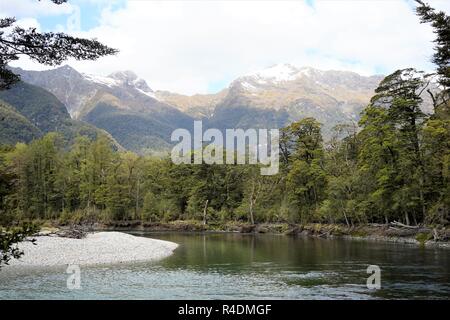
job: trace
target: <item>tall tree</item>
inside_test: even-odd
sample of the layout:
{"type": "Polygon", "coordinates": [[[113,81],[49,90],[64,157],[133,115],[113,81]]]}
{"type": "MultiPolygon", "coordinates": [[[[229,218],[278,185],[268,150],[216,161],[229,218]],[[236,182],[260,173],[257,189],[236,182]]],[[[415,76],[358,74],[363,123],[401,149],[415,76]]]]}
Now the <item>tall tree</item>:
{"type": "Polygon", "coordinates": [[[421,138],[422,127],[427,117],[421,110],[420,106],[422,102],[421,94],[426,90],[428,83],[423,73],[410,68],[410,69],[399,70],[388,76],[383,80],[375,91],[376,95],[371,99],[371,103],[364,113],[361,123],[363,129],[361,135],[363,139],[362,162],[366,168],[370,168],[377,179],[374,195],[385,195],[388,199],[383,196],[382,201],[389,206],[382,210],[391,210],[404,213],[405,222],[409,224],[409,212],[415,217],[419,213],[423,218],[426,214],[425,189],[425,171],[421,138]]]}
{"type": "Polygon", "coordinates": [[[435,52],[433,55],[433,61],[437,66],[437,72],[439,75],[439,82],[444,88],[444,89],[448,95],[450,87],[450,16],[446,15],[446,13],[442,11],[437,11],[420,0],[415,0],[419,5],[416,9],[416,13],[420,18],[422,23],[431,23],[437,38],[433,41],[436,43],[435,52]]]}
{"type": "Polygon", "coordinates": [[[450,109],[450,28],[450,17],[445,12],[436,10],[421,0],[415,0],[419,4],[416,9],[416,13],[420,18],[421,23],[430,23],[436,36],[435,41],[435,51],[432,60],[437,66],[438,81],[441,86],[441,92],[437,94],[433,94],[430,89],[429,92],[432,98],[436,109],[443,109],[447,116],[450,116],[449,107],[450,109]]]}
{"type": "Polygon", "coordinates": [[[333,135],[327,145],[325,156],[326,171],[328,176],[327,199],[321,208],[322,214],[330,223],[342,222],[342,218],[348,226],[361,216],[357,214],[356,198],[358,193],[357,182],[357,157],[360,147],[359,138],[357,134],[357,128],[356,124],[338,124],[333,129],[333,135]]]}
{"type": "Polygon", "coordinates": [[[324,156],[323,141],[320,129],[320,124],[313,118],[306,118],[293,123],[284,130],[290,143],[290,152],[289,159],[290,167],[287,176],[287,187],[290,193],[290,196],[299,209],[300,217],[301,221],[308,221],[311,217],[318,209],[320,203],[324,198],[326,186],[326,174],[324,168],[324,156]]]}

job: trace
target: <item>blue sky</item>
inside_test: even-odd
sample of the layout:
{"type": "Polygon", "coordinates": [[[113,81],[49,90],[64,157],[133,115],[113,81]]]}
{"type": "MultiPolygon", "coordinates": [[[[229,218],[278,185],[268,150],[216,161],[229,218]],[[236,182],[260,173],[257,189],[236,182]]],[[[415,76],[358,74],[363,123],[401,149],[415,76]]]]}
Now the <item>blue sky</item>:
{"type": "Polygon", "coordinates": [[[62,26],[67,28],[68,18],[77,16],[77,12],[79,12],[79,29],[83,31],[87,31],[101,25],[101,16],[102,12],[107,9],[112,11],[116,11],[125,8],[128,0],[95,1],[97,0],[72,0],[68,3],[75,9],[71,12],[54,15],[44,15],[37,18],[43,31],[53,31],[58,29],[62,26]]]}
{"type": "MultiPolygon", "coordinates": [[[[112,1],[108,4],[103,1],[101,2],[74,0],[70,2],[73,6],[77,6],[80,11],[80,30],[89,30],[99,25],[100,25],[100,19],[101,13],[108,5],[113,11],[126,7],[126,0],[112,1]]],[[[66,14],[47,16],[39,17],[38,20],[41,26],[43,31],[52,31],[58,28],[58,26],[65,26],[68,18],[73,13],[68,13],[70,14],[66,14]]]]}
{"type": "MultiPolygon", "coordinates": [[[[278,1],[197,1],[89,0],[72,0],[58,7],[47,0],[13,0],[0,3],[0,15],[15,15],[23,26],[35,26],[44,31],[63,31],[79,36],[97,39],[120,50],[117,56],[103,58],[94,62],[68,61],[70,65],[83,72],[104,75],[119,70],[132,70],[147,81],[153,89],[169,90],[187,94],[215,92],[224,88],[235,78],[270,66],[277,63],[288,63],[298,66],[309,66],[320,69],[334,69],[354,71],[364,75],[377,74],[387,74],[399,68],[413,67],[430,71],[433,67],[431,63],[433,33],[429,26],[420,24],[414,13],[414,2],[410,0],[370,1],[324,1],[320,0],[278,1]]],[[[450,0],[429,0],[431,5],[450,13],[450,0]]],[[[19,60],[15,65],[30,69],[44,68],[27,60],[19,60]]]]}

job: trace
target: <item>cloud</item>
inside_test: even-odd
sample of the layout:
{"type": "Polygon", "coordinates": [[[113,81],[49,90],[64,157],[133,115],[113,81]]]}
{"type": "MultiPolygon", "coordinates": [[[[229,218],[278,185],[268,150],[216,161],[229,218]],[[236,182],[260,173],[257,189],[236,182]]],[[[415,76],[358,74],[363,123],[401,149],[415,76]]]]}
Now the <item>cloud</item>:
{"type": "Polygon", "coordinates": [[[1,2],[0,9],[0,16],[14,16],[18,18],[29,18],[33,17],[35,18],[45,16],[51,16],[65,14],[70,14],[73,9],[72,5],[69,3],[65,3],[60,5],[56,5],[49,0],[18,0],[8,1],[6,0],[1,2]]]}
{"type": "MultiPolygon", "coordinates": [[[[217,87],[211,84],[227,83],[239,76],[278,63],[289,63],[300,66],[310,66],[321,69],[352,70],[363,74],[388,73],[400,68],[411,67],[428,70],[432,68],[430,61],[434,36],[430,27],[420,23],[413,10],[414,6],[411,1],[314,1],[312,5],[300,1],[144,1],[129,0],[125,6],[118,9],[105,4],[96,27],[75,33],[80,36],[97,38],[107,44],[120,49],[118,56],[102,58],[94,62],[70,62],[74,67],[83,72],[106,75],[116,70],[133,70],[147,81],[152,88],[189,94],[206,92],[217,87]]],[[[450,12],[449,1],[430,1],[431,5],[450,12]]],[[[81,10],[82,20],[85,13],[81,10]]]]}

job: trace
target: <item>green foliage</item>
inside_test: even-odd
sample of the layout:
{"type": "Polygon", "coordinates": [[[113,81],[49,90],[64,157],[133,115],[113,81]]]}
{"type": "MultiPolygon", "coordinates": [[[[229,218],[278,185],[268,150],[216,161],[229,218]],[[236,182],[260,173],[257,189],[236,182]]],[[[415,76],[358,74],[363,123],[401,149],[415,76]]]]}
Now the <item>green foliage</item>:
{"type": "Polygon", "coordinates": [[[90,124],[80,121],[71,119],[63,103],[58,100],[53,94],[39,87],[22,82],[18,82],[10,87],[8,90],[0,90],[0,143],[13,145],[18,142],[30,143],[33,139],[39,138],[50,132],[59,132],[65,144],[71,145],[80,134],[94,140],[98,137],[103,136],[113,141],[106,132],[97,128],[90,124]]]}
{"type": "Polygon", "coordinates": [[[327,177],[324,168],[324,151],[320,129],[320,125],[314,118],[307,118],[293,123],[288,127],[283,130],[282,142],[284,145],[283,149],[285,153],[287,175],[286,180],[287,195],[292,202],[298,207],[299,219],[303,222],[309,222],[318,212],[320,203],[324,200],[327,183],[327,177]]]}
{"type": "MultiPolygon", "coordinates": [[[[429,116],[422,111],[422,95],[428,91],[429,75],[411,68],[395,71],[381,82],[369,104],[364,110],[358,128],[355,123],[336,125],[330,142],[324,143],[320,123],[313,118],[302,119],[281,130],[280,150],[281,168],[276,176],[261,176],[257,165],[174,165],[168,157],[158,158],[120,151],[110,138],[70,119],[62,104],[51,95],[30,85],[19,83],[8,92],[1,93],[0,115],[9,122],[0,122],[5,142],[20,141],[14,146],[0,148],[0,223],[5,224],[26,219],[58,219],[62,222],[105,221],[118,220],[171,221],[181,219],[216,226],[226,222],[254,224],[268,222],[287,223],[342,223],[349,227],[367,222],[384,223],[394,220],[409,224],[447,225],[450,202],[450,113],[445,94],[448,87],[448,17],[422,4],[417,11],[423,22],[431,22],[437,34],[437,51],[434,58],[444,90],[436,96],[431,92],[435,109],[429,116]],[[11,122],[23,129],[20,136],[12,137],[11,122]]],[[[150,136],[161,138],[161,147],[174,126],[164,121],[166,114],[155,114],[137,122],[138,116],[99,102],[86,112],[86,117],[96,119],[98,125],[113,131],[134,130],[136,139],[120,141],[134,149],[138,139],[149,139],[143,132],[154,131],[150,136]]],[[[183,122],[191,119],[180,117],[183,122]]]]}
{"type": "Polygon", "coordinates": [[[0,100],[0,143],[13,145],[17,142],[29,142],[36,138],[41,137],[41,131],[34,125],[25,117],[16,111],[14,108],[0,100]]]}
{"type": "Polygon", "coordinates": [[[431,233],[418,233],[416,236],[416,240],[422,244],[424,244],[429,240],[433,238],[433,237],[431,233]]]}
{"type": "Polygon", "coordinates": [[[416,0],[419,5],[416,9],[417,14],[420,18],[422,23],[430,23],[433,28],[436,35],[435,44],[435,52],[433,56],[433,61],[437,66],[437,72],[440,76],[439,81],[444,88],[444,92],[448,97],[450,85],[450,17],[445,12],[436,10],[432,8],[427,4],[424,3],[420,0],[416,0]]]}
{"type": "Polygon", "coordinates": [[[100,102],[95,105],[83,116],[83,120],[92,124],[113,134],[121,145],[130,150],[143,154],[150,154],[153,152],[168,150],[171,144],[168,140],[173,130],[186,119],[191,119],[179,112],[173,115],[148,114],[141,112],[120,109],[104,102],[100,102]],[[167,116],[167,120],[162,120],[167,116]]]}
{"type": "Polygon", "coordinates": [[[410,224],[419,223],[448,224],[449,166],[449,122],[438,115],[427,117],[418,108],[422,100],[416,94],[423,84],[410,68],[405,73],[399,71],[388,77],[380,85],[370,105],[365,109],[360,122],[361,131],[353,124],[337,126],[330,141],[324,145],[319,125],[315,119],[306,118],[283,129],[281,143],[282,161],[280,173],[273,176],[261,176],[258,165],[174,165],[169,158],[158,158],[117,151],[109,138],[101,136],[94,140],[84,136],[78,136],[70,147],[64,145],[64,139],[60,134],[50,133],[27,144],[19,143],[14,147],[3,147],[0,153],[0,191],[2,219],[10,221],[26,219],[59,219],[61,223],[130,220],[140,220],[154,222],[184,219],[214,225],[229,221],[255,223],[271,222],[276,223],[344,223],[348,226],[370,222],[385,222],[395,220],[410,224]]]}

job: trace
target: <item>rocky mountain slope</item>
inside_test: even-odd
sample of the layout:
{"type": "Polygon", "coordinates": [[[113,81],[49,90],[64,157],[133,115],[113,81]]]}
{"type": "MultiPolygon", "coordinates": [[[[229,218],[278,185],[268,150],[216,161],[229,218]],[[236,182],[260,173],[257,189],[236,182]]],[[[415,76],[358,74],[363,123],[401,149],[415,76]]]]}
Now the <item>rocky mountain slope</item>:
{"type": "MultiPolygon", "coordinates": [[[[54,94],[66,107],[73,119],[80,119],[107,131],[125,148],[141,153],[152,153],[166,150],[171,146],[170,135],[175,128],[192,129],[193,119],[204,119],[204,127],[212,127],[221,129],[232,128],[272,128],[281,127],[305,117],[314,117],[322,123],[325,138],[329,137],[331,128],[337,124],[358,121],[360,112],[369,101],[382,76],[365,77],[352,72],[340,71],[323,71],[307,67],[300,68],[287,64],[280,64],[236,79],[225,89],[215,94],[200,94],[189,96],[163,91],[153,91],[146,82],[131,71],[115,72],[106,77],[83,74],[68,66],[44,71],[27,71],[17,68],[13,70],[20,74],[24,81],[43,88],[54,94]]],[[[31,126],[28,131],[33,132],[31,126]]]]}
{"type": "Polygon", "coordinates": [[[156,91],[155,94],[158,99],[172,105],[177,108],[181,111],[192,116],[197,119],[208,118],[212,116],[217,105],[226,97],[228,93],[228,89],[224,89],[219,92],[215,94],[197,94],[189,96],[170,92],[168,91],[156,91]]]}
{"type": "Polygon", "coordinates": [[[191,128],[193,124],[193,119],[173,106],[158,100],[144,80],[140,79],[131,71],[116,72],[106,77],[83,74],[68,66],[45,71],[27,71],[20,69],[13,70],[21,75],[22,80],[44,88],[52,93],[66,105],[67,109],[73,118],[85,121],[108,132],[124,147],[135,152],[144,153],[165,150],[170,146],[170,135],[175,128],[191,128]]]}
{"type": "MultiPolygon", "coordinates": [[[[331,128],[338,123],[357,121],[361,111],[367,104],[372,96],[376,87],[383,77],[379,76],[364,77],[352,72],[342,71],[323,71],[308,67],[300,68],[287,64],[280,64],[238,78],[232,82],[227,90],[222,91],[216,95],[206,95],[188,96],[176,95],[176,99],[168,94],[160,95],[160,99],[172,104],[185,112],[189,112],[206,103],[196,103],[203,99],[211,103],[202,116],[209,113],[208,122],[208,127],[227,128],[243,128],[280,127],[305,117],[314,117],[322,123],[325,135],[329,134],[331,128]]],[[[200,116],[192,112],[192,116],[200,116]]]]}

